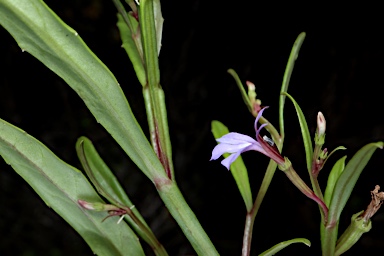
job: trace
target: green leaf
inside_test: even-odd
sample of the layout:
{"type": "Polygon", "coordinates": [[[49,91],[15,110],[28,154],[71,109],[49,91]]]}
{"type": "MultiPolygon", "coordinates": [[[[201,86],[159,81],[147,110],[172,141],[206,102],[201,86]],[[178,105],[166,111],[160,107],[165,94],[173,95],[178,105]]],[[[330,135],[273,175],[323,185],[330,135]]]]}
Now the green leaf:
{"type": "Polygon", "coordinates": [[[305,149],[306,157],[307,168],[309,172],[311,171],[312,167],[312,157],[313,151],[312,142],[307,123],[304,115],[301,109],[297,103],[292,96],[287,93],[283,93],[283,95],[285,95],[291,100],[294,105],[299,121],[302,135],[305,149]]]}
{"type": "Polygon", "coordinates": [[[117,81],[110,71],[91,51],[76,32],[68,26],[40,0],[1,0],[0,5],[0,24],[8,30],[18,43],[22,50],[31,54],[62,78],[78,93],[97,120],[115,139],[138,167],[153,181],[154,176],[167,177],[161,164],[136,120],[124,95],[117,81]]]}
{"type": "Polygon", "coordinates": [[[153,0],[154,17],[156,32],[156,38],[157,52],[159,56],[160,52],[160,51],[162,44],[161,45],[162,38],[163,24],[164,20],[162,15],[161,8],[160,0],[153,0]]]}
{"type": "MultiPolygon", "coordinates": [[[[131,208],[133,205],[131,201],[128,197],[124,190],[121,186],[116,177],[102,159],[89,139],[85,137],[80,137],[76,144],[76,150],[81,163],[92,183],[100,194],[104,197],[111,203],[117,206],[121,206],[122,205],[131,208]]],[[[140,220],[144,223],[146,223],[135,207],[132,210],[140,220]]]]}
{"type": "MultiPolygon", "coordinates": [[[[122,42],[122,46],[125,50],[128,55],[131,62],[136,73],[138,79],[142,86],[145,86],[147,84],[145,70],[143,62],[143,56],[141,56],[138,47],[141,47],[141,45],[136,45],[133,38],[134,36],[138,37],[137,42],[141,43],[140,37],[139,37],[131,32],[128,26],[124,20],[121,14],[117,14],[118,19],[117,26],[120,32],[122,42]]],[[[139,29],[139,25],[137,21],[131,16],[127,14],[127,19],[129,19],[131,24],[133,28],[139,29]]],[[[142,53],[142,48],[141,51],[142,53]]]]}
{"type": "Polygon", "coordinates": [[[328,179],[327,186],[325,191],[324,198],[325,204],[329,207],[333,192],[337,181],[343,171],[345,167],[345,162],[346,156],[340,158],[334,165],[328,177],[328,179]]]}
{"type": "Polygon", "coordinates": [[[239,89],[243,100],[248,109],[251,113],[253,112],[252,105],[247,93],[245,90],[243,85],[239,77],[236,72],[232,69],[228,69],[228,71],[227,72],[234,78],[237,85],[239,89]]]}
{"type": "Polygon", "coordinates": [[[298,238],[294,239],[282,242],[274,246],[268,250],[260,254],[260,256],[267,256],[274,255],[279,252],[279,251],[292,244],[297,243],[302,243],[308,246],[309,248],[311,245],[311,244],[309,240],[304,238],[298,238]]]}
{"type": "Polygon", "coordinates": [[[283,141],[285,136],[284,121],[284,115],[285,97],[284,93],[288,92],[288,87],[295,63],[295,62],[298,57],[299,52],[306,35],[305,32],[301,32],[295,41],[290,54],[286,67],[284,74],[279,101],[279,114],[280,134],[283,141]]]}
{"type": "MultiPolygon", "coordinates": [[[[252,199],[252,193],[250,187],[248,175],[247,170],[240,155],[235,161],[231,164],[230,169],[245,203],[247,211],[250,212],[252,209],[253,204],[252,199]]],[[[216,140],[229,132],[228,128],[219,121],[212,121],[211,128],[213,134],[216,140]]],[[[223,157],[228,157],[229,155],[227,152],[223,157]]]]}
{"type": "Polygon", "coordinates": [[[82,165],[91,181],[99,193],[103,196],[111,203],[121,208],[129,207],[132,213],[127,214],[125,217],[129,224],[143,240],[147,242],[151,247],[155,251],[156,255],[167,255],[166,251],[156,238],[155,236],[139,212],[134,206],[121,186],[117,179],[105,163],[101,158],[90,140],[85,137],[80,137],[76,144],[76,150],[82,165]]]}
{"type": "Polygon", "coordinates": [[[117,223],[118,217],[113,217],[109,218],[102,222],[103,218],[107,216],[107,212],[95,212],[83,209],[78,203],[79,199],[86,200],[90,202],[103,202],[91,185],[80,171],[62,161],[41,143],[23,131],[0,119],[0,153],[6,162],[11,165],[18,174],[29,183],[29,184],[44,201],[50,207],[71,225],[84,239],[92,249],[95,254],[100,255],[144,255],[143,251],[137,237],[125,222],[117,223]]]}
{"type": "Polygon", "coordinates": [[[331,151],[325,159],[323,165],[324,166],[332,154],[333,155],[336,151],[341,150],[345,150],[347,149],[343,146],[338,146],[338,147],[331,151]]]}
{"type": "Polygon", "coordinates": [[[377,142],[368,144],[361,148],[352,158],[348,163],[340,176],[337,181],[332,196],[330,203],[329,210],[328,225],[332,225],[338,221],[341,213],[345,205],[348,200],[353,189],[361,173],[377,148],[383,148],[383,142],[377,142]]]}

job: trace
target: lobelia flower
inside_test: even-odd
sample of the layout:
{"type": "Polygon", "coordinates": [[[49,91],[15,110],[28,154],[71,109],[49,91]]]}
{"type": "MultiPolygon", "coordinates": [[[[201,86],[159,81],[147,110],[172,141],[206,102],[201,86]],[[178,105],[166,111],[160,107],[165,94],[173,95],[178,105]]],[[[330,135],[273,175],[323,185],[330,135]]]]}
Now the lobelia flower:
{"type": "Polygon", "coordinates": [[[238,157],[242,153],[252,150],[262,153],[275,161],[277,164],[282,165],[286,162],[280,154],[277,148],[269,138],[263,139],[259,133],[267,124],[263,124],[258,128],[257,124],[262,115],[264,110],[269,107],[266,107],[260,110],[256,118],[254,126],[256,133],[256,140],[249,136],[234,132],[229,133],[217,139],[218,145],[216,145],[212,152],[211,160],[215,160],[225,153],[229,153],[232,154],[220,162],[229,170],[230,166],[238,157]]]}
{"type": "Polygon", "coordinates": [[[287,158],[282,157],[277,148],[269,138],[262,138],[260,134],[261,129],[269,124],[262,124],[259,129],[257,125],[264,111],[267,107],[264,107],[258,114],[255,121],[256,140],[246,135],[233,132],[227,134],[218,139],[219,144],[215,146],[212,152],[211,160],[215,160],[225,153],[231,153],[228,157],[221,161],[221,164],[229,170],[230,166],[238,157],[241,153],[252,150],[257,151],[267,156],[273,160],[278,164],[280,170],[282,170],[293,184],[305,195],[319,204],[323,212],[326,220],[328,215],[328,209],[323,200],[318,197],[305,183],[298,175],[287,158]]]}

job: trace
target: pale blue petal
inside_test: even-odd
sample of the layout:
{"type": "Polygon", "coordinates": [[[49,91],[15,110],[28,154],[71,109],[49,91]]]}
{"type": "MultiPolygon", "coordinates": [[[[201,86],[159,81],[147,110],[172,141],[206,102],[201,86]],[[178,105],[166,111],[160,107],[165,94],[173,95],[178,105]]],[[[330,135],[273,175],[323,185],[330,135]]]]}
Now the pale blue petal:
{"type": "Polygon", "coordinates": [[[232,132],[225,135],[218,139],[216,140],[221,143],[232,144],[242,144],[246,142],[251,143],[255,143],[256,141],[256,140],[249,136],[238,133],[232,132]]]}
{"type": "Polygon", "coordinates": [[[268,123],[264,123],[266,124],[262,124],[259,129],[258,127],[258,130],[256,130],[256,138],[258,138],[260,132],[264,127],[268,125],[268,123]]]}
{"type": "Polygon", "coordinates": [[[222,159],[221,164],[227,168],[229,171],[230,166],[237,158],[240,154],[242,152],[236,152],[238,153],[234,153],[229,156],[223,160],[222,159]]]}
{"type": "Polygon", "coordinates": [[[227,153],[233,153],[241,151],[251,145],[253,144],[249,143],[246,143],[233,145],[231,144],[221,143],[217,145],[216,145],[212,152],[211,160],[215,160],[219,158],[222,154],[227,153]]]}
{"type": "Polygon", "coordinates": [[[253,144],[243,150],[242,152],[245,152],[251,150],[257,151],[264,154],[265,155],[269,157],[271,157],[268,154],[260,144],[261,143],[256,143],[258,144],[253,144]]]}
{"type": "Polygon", "coordinates": [[[258,130],[261,130],[262,128],[263,127],[267,125],[268,124],[263,124],[260,128],[260,129],[257,128],[257,125],[259,120],[262,116],[263,113],[265,109],[270,108],[267,106],[260,110],[257,116],[255,121],[254,126],[256,133],[258,133],[258,130]]]}
{"type": "Polygon", "coordinates": [[[265,109],[270,108],[267,106],[265,107],[259,111],[259,112],[256,118],[256,124],[258,122],[262,115],[265,109]]]}

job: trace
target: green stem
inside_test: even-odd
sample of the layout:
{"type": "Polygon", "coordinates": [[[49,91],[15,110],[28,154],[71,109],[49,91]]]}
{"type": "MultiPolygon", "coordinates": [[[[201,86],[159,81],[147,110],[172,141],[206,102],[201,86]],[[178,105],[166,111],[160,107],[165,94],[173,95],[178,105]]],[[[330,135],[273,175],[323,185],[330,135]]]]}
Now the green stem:
{"type": "Polygon", "coordinates": [[[255,217],[254,219],[253,215],[253,211],[247,213],[246,218],[244,231],[243,242],[242,252],[242,256],[248,256],[250,255],[250,251],[252,238],[252,234],[255,217]]]}
{"type": "MultiPolygon", "coordinates": [[[[320,200],[324,202],[324,197],[322,192],[317,178],[318,172],[316,169],[316,162],[319,157],[319,153],[320,155],[322,145],[315,144],[315,148],[313,153],[312,162],[312,166],[311,170],[309,174],[312,187],[315,194],[320,200]]],[[[326,225],[326,221],[324,213],[321,209],[321,207],[319,207],[321,215],[321,223],[323,223],[323,225],[326,225]]]]}
{"type": "Polygon", "coordinates": [[[147,82],[143,89],[143,93],[144,97],[147,114],[151,137],[151,141],[154,149],[164,168],[169,179],[174,179],[174,175],[172,161],[172,152],[168,127],[167,116],[164,97],[164,93],[160,85],[160,73],[158,63],[158,50],[157,43],[154,7],[153,0],[140,0],[139,19],[141,30],[147,82]]]}
{"type": "MultiPolygon", "coordinates": [[[[137,230],[139,230],[141,234],[142,235],[140,235],[143,240],[150,245],[156,256],[168,256],[167,252],[163,246],[157,239],[153,233],[151,229],[138,219],[135,214],[131,211],[131,209],[127,207],[120,206],[118,206],[127,211],[128,215],[126,218],[127,219],[131,218],[133,222],[137,227],[137,230]]],[[[131,222],[130,223],[132,226],[131,222]]]]}
{"type": "MultiPolygon", "coordinates": [[[[276,170],[277,164],[272,159],[268,166],[265,174],[260,188],[251,212],[247,214],[243,240],[243,255],[249,255],[250,251],[251,242],[254,221],[258,211],[264,198],[273,177],[276,170]]],[[[301,33],[296,40],[293,47],[291,52],[289,58],[284,75],[281,89],[281,93],[287,92],[290,79],[293,69],[296,58],[297,59],[300,48],[303,42],[305,37],[305,33],[301,33]]],[[[285,100],[285,96],[280,94],[279,107],[279,117],[280,135],[272,124],[267,125],[265,128],[271,135],[276,144],[276,145],[281,153],[283,145],[285,135],[284,128],[284,122],[283,113],[285,100]]],[[[241,82],[236,73],[232,70],[227,70],[235,79],[240,88],[241,82]]],[[[268,122],[263,116],[260,120],[261,124],[268,122]]],[[[242,98],[245,98],[244,94],[242,98]]],[[[246,103],[248,101],[245,99],[246,103]]]]}
{"type": "Polygon", "coordinates": [[[243,241],[242,256],[246,256],[250,255],[251,242],[252,238],[253,227],[256,216],[270,184],[276,170],[277,164],[272,160],[270,160],[270,161],[265,174],[260,188],[251,211],[246,215],[246,221],[243,238],[243,241]]]}
{"type": "MultiPolygon", "coordinates": [[[[256,216],[267,191],[274,175],[277,167],[277,163],[271,159],[267,168],[261,185],[252,208],[250,212],[247,213],[246,218],[246,223],[244,231],[243,240],[242,256],[250,255],[251,242],[252,238],[253,227],[256,216]]],[[[283,139],[279,135],[277,131],[274,126],[270,123],[265,118],[261,117],[259,121],[261,125],[268,122],[270,124],[265,127],[272,137],[276,143],[276,145],[281,152],[283,144],[283,139]]]]}
{"type": "Polygon", "coordinates": [[[155,184],[159,194],[161,198],[167,207],[169,211],[180,227],[187,238],[198,255],[208,255],[206,256],[215,255],[219,255],[203,228],[201,226],[195,215],[190,208],[186,202],[179,189],[175,182],[168,179],[160,178],[155,180],[155,184]]]}
{"type": "Polygon", "coordinates": [[[323,219],[327,219],[328,217],[328,209],[324,202],[324,200],[322,200],[318,197],[316,195],[306,184],[300,177],[297,173],[293,168],[290,162],[286,157],[285,159],[286,163],[284,164],[289,165],[287,169],[283,170],[286,175],[290,180],[304,195],[313,200],[317,203],[321,209],[323,213],[324,217],[323,219]]]}
{"type": "Polygon", "coordinates": [[[330,225],[326,226],[322,222],[320,227],[321,231],[321,239],[322,255],[325,256],[334,256],[335,252],[336,243],[337,239],[338,223],[334,223],[331,227],[330,225]]]}

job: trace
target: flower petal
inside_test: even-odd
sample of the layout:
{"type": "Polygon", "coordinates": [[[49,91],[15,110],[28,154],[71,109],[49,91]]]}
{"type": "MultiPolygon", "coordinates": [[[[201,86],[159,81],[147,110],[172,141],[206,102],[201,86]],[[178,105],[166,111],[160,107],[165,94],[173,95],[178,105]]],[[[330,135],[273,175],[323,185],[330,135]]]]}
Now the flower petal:
{"type": "MultiPolygon", "coordinates": [[[[253,144],[249,143],[245,142],[247,143],[232,145],[234,144],[219,143],[221,144],[216,145],[212,152],[211,160],[215,160],[225,153],[231,153],[242,152],[243,149],[248,147],[249,146],[253,144]]],[[[255,142],[257,143],[256,140],[255,142]]]]}
{"type": "Polygon", "coordinates": [[[258,138],[260,132],[264,127],[268,125],[268,123],[264,123],[266,124],[262,124],[258,130],[256,130],[256,138],[258,138]]]}
{"type": "Polygon", "coordinates": [[[240,151],[236,153],[234,153],[232,154],[223,160],[222,159],[221,164],[227,168],[229,171],[230,166],[238,157],[241,153],[240,151]]]}
{"type": "Polygon", "coordinates": [[[231,144],[235,144],[252,143],[256,143],[256,140],[249,136],[234,132],[232,132],[225,135],[218,139],[216,140],[221,143],[231,144]]]}
{"type": "Polygon", "coordinates": [[[242,152],[244,152],[252,150],[257,151],[264,154],[265,155],[269,157],[270,157],[267,152],[259,143],[254,143],[256,144],[253,144],[243,150],[242,152]]]}
{"type": "Polygon", "coordinates": [[[251,150],[257,151],[269,157],[279,163],[284,161],[278,150],[275,152],[269,147],[265,146],[266,142],[261,138],[259,134],[260,130],[264,128],[268,123],[261,125],[258,129],[257,125],[260,118],[261,118],[264,110],[269,107],[265,107],[260,110],[256,118],[254,125],[256,133],[256,140],[249,136],[238,133],[232,132],[227,134],[216,140],[219,144],[215,146],[212,152],[211,159],[209,160],[216,160],[222,155],[226,153],[230,154],[228,157],[221,161],[221,164],[229,170],[230,166],[238,157],[242,153],[251,150]]]}
{"type": "Polygon", "coordinates": [[[256,139],[257,141],[260,132],[264,127],[268,125],[268,123],[262,124],[258,129],[258,122],[260,118],[261,118],[263,113],[265,109],[270,108],[267,106],[260,110],[257,116],[255,121],[254,126],[256,133],[256,139]]]}
{"type": "Polygon", "coordinates": [[[257,128],[257,124],[259,120],[262,116],[263,113],[265,109],[270,108],[267,106],[265,107],[259,111],[259,112],[256,118],[254,126],[255,126],[255,130],[257,131],[258,130],[257,128]]]}

